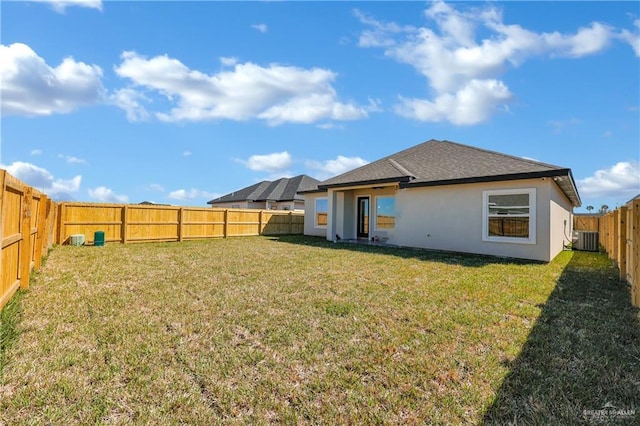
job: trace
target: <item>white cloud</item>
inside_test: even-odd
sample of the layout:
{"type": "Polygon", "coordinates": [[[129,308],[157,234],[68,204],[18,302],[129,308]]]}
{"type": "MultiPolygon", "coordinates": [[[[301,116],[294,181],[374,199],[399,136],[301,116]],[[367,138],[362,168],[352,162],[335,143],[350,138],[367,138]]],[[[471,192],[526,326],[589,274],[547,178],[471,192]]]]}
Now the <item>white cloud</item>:
{"type": "Polygon", "coordinates": [[[348,157],[339,155],[335,158],[337,159],[322,161],[309,160],[304,163],[308,169],[319,171],[315,175],[320,179],[324,179],[341,174],[361,166],[368,164],[369,162],[359,157],[348,157]]]}
{"type": "Polygon", "coordinates": [[[209,192],[193,188],[189,190],[181,189],[174,191],[170,192],[168,196],[170,199],[181,200],[181,201],[190,200],[201,198],[212,199],[216,198],[220,196],[219,194],[209,192]]]}
{"type": "Polygon", "coordinates": [[[597,170],[592,176],[576,181],[580,194],[586,197],[619,197],[626,200],[640,193],[640,164],[636,162],[619,162],[605,170],[597,170]]]}
{"type": "Polygon", "coordinates": [[[268,31],[268,27],[266,24],[262,23],[258,24],[255,24],[251,26],[254,29],[262,33],[266,33],[268,31]]]}
{"type": "Polygon", "coordinates": [[[66,159],[67,163],[85,164],[87,163],[86,160],[77,157],[71,156],[67,156],[66,159]]]}
{"type": "Polygon", "coordinates": [[[33,149],[30,151],[30,155],[35,156],[42,155],[43,151],[40,149],[33,149]]]}
{"type": "Polygon", "coordinates": [[[133,52],[123,52],[122,63],[114,69],[119,76],[130,79],[139,89],[159,94],[175,105],[169,112],[156,112],[156,118],[165,121],[198,121],[224,119],[240,121],[252,119],[262,119],[274,125],[286,122],[309,123],[327,119],[340,121],[361,119],[368,116],[368,108],[339,101],[337,94],[331,83],[335,80],[336,74],[329,70],[318,68],[307,69],[274,64],[264,67],[251,63],[236,64],[232,69],[210,75],[189,68],[176,59],[163,55],[148,59],[133,52]]]}
{"type": "Polygon", "coordinates": [[[260,171],[273,173],[282,171],[287,168],[292,164],[292,156],[286,151],[278,153],[273,153],[265,155],[251,155],[247,161],[239,160],[242,163],[248,168],[254,171],[260,171]]]}
{"type": "Polygon", "coordinates": [[[100,186],[93,189],[88,189],[88,193],[90,197],[97,200],[101,202],[110,203],[127,203],[130,199],[125,195],[121,195],[114,193],[111,189],[104,186],[100,186]]]}
{"type": "Polygon", "coordinates": [[[51,198],[61,200],[73,200],[73,194],[78,191],[80,187],[82,176],[78,175],[70,179],[55,179],[51,173],[45,169],[30,163],[18,161],[6,166],[0,165],[3,168],[10,174],[29,185],[46,194],[51,198]]]}
{"type": "Polygon", "coordinates": [[[70,112],[81,106],[94,104],[100,102],[104,96],[104,89],[101,82],[102,72],[100,67],[75,61],[72,57],[65,57],[61,64],[55,67],[50,66],[27,45],[20,43],[15,43],[8,46],[0,45],[0,60],[1,102],[3,115],[15,115],[38,116],[70,112]]]}
{"type": "Polygon", "coordinates": [[[87,161],[83,159],[73,156],[58,154],[58,158],[63,159],[68,163],[71,164],[87,164],[87,161]]]}
{"type": "Polygon", "coordinates": [[[188,157],[192,155],[192,152],[190,151],[184,151],[182,154],[183,157],[188,157]]]}
{"type": "Polygon", "coordinates": [[[164,192],[165,190],[165,189],[162,185],[158,184],[150,184],[148,187],[148,189],[153,191],[164,192]]]}
{"type": "Polygon", "coordinates": [[[399,115],[409,118],[413,118],[422,121],[448,121],[457,125],[472,125],[486,121],[498,109],[511,99],[512,94],[503,82],[494,80],[471,80],[466,86],[454,93],[444,93],[436,97],[434,101],[423,99],[406,99],[401,97],[401,103],[394,108],[399,115]]]}
{"type": "Polygon", "coordinates": [[[582,123],[582,121],[574,117],[566,120],[552,120],[548,121],[548,125],[554,129],[554,134],[562,134],[565,129],[576,126],[582,123]]]}
{"type": "Polygon", "coordinates": [[[220,57],[220,61],[223,66],[227,66],[231,67],[236,65],[238,62],[238,58],[234,57],[220,57]]]}
{"type": "Polygon", "coordinates": [[[125,111],[127,118],[130,122],[134,122],[145,121],[149,119],[149,114],[145,107],[142,105],[141,101],[145,101],[149,102],[152,101],[142,93],[132,88],[123,88],[115,91],[110,97],[111,102],[125,111]]]}
{"type": "Polygon", "coordinates": [[[579,28],[575,34],[571,35],[561,34],[557,32],[551,33],[544,33],[540,36],[542,40],[542,48],[552,54],[576,58],[596,53],[601,51],[609,45],[614,35],[611,27],[595,22],[589,27],[585,27],[579,28]]]}
{"type": "Polygon", "coordinates": [[[626,29],[622,30],[619,36],[621,38],[630,44],[634,51],[636,56],[640,57],[640,19],[636,19],[634,22],[634,26],[638,29],[634,32],[632,32],[626,29]]]}
{"type": "Polygon", "coordinates": [[[32,1],[44,3],[49,3],[53,8],[53,9],[59,13],[64,13],[67,7],[76,6],[96,9],[102,11],[102,0],[32,0],[32,1]]]}
{"type": "Polygon", "coordinates": [[[615,37],[613,29],[603,24],[595,22],[572,33],[537,33],[516,25],[504,24],[501,12],[493,5],[472,7],[464,11],[437,0],[426,9],[424,15],[430,24],[417,28],[379,21],[358,11],[354,13],[367,28],[361,31],[359,46],[382,48],[388,57],[411,66],[427,79],[432,95],[431,99],[408,99],[400,95],[400,104],[395,108],[398,114],[421,121],[448,121],[457,125],[472,125],[486,121],[497,111],[506,110],[506,105],[513,99],[513,95],[506,84],[498,78],[511,67],[516,67],[530,57],[540,56],[576,58],[597,53],[605,49],[615,37]]]}

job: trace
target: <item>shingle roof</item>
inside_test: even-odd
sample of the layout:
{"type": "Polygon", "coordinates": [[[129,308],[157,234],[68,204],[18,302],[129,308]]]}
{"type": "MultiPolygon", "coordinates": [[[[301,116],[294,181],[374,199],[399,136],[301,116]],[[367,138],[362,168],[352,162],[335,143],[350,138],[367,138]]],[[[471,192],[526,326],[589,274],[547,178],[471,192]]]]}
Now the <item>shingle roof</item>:
{"type": "Polygon", "coordinates": [[[283,178],[273,181],[263,181],[207,202],[207,204],[247,201],[288,201],[297,200],[302,201],[305,199],[297,192],[316,187],[321,182],[306,175],[300,175],[292,178],[283,178]]]}
{"type": "Polygon", "coordinates": [[[538,177],[553,177],[566,195],[577,207],[581,204],[570,169],[447,141],[430,140],[345,173],[321,182],[318,189],[390,182],[398,182],[402,188],[488,181],[511,180],[538,177]]]}

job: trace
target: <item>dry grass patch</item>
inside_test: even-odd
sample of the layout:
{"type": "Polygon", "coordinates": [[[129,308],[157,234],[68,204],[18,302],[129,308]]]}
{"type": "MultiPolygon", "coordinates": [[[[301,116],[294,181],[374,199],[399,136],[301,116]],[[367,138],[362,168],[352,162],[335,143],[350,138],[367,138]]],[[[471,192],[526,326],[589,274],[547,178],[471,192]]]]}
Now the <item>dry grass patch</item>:
{"type": "MultiPolygon", "coordinates": [[[[181,243],[116,245],[101,247],[59,247],[51,253],[47,263],[23,298],[19,340],[6,351],[8,361],[0,381],[0,410],[6,423],[151,423],[155,424],[272,423],[473,423],[519,417],[526,419],[526,410],[511,412],[500,402],[507,393],[503,386],[522,354],[552,292],[562,277],[575,254],[565,252],[549,265],[458,255],[447,255],[418,251],[330,244],[315,238],[289,237],[278,240],[258,237],[181,243]]],[[[635,346],[623,360],[610,359],[609,368],[638,356],[638,333],[628,332],[623,347],[635,346]]],[[[626,306],[611,305],[610,310],[623,311],[637,328],[637,312],[626,306]]],[[[636,362],[634,375],[620,378],[629,397],[628,385],[638,378],[636,362]]],[[[553,418],[553,410],[532,418],[538,421],[553,418]]],[[[623,285],[610,286],[621,295],[627,290],[623,285]]],[[[611,270],[607,262],[594,267],[611,270]]]]}

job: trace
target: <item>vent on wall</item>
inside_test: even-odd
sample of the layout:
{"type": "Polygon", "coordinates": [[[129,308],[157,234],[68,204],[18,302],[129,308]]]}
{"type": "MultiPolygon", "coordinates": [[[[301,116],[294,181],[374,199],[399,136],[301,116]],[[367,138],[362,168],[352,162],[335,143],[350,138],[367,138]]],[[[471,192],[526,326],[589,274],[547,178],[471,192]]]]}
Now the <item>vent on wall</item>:
{"type": "Polygon", "coordinates": [[[573,246],[574,250],[587,251],[591,251],[596,252],[599,248],[599,242],[598,240],[599,236],[598,232],[590,231],[574,231],[573,246]]]}

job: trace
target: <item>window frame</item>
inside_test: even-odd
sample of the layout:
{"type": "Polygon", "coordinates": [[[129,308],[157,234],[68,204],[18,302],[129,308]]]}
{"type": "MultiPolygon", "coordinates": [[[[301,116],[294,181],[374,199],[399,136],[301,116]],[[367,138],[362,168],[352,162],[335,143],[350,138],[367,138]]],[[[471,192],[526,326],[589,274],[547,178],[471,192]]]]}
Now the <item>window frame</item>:
{"type": "Polygon", "coordinates": [[[317,205],[318,201],[324,200],[327,202],[326,209],[326,213],[328,218],[328,209],[329,211],[328,202],[328,197],[315,197],[314,200],[314,227],[317,228],[326,229],[328,225],[319,225],[318,222],[318,207],[317,205]]]}
{"type": "Polygon", "coordinates": [[[507,189],[485,190],[482,193],[482,240],[486,242],[514,243],[519,244],[536,244],[536,232],[537,228],[536,215],[537,206],[536,193],[536,188],[519,188],[517,189],[507,189]],[[489,218],[494,216],[489,216],[489,196],[496,195],[523,195],[526,194],[529,196],[529,214],[525,215],[511,216],[514,217],[529,217],[529,234],[528,238],[519,237],[489,236],[489,218]]]}
{"type": "Polygon", "coordinates": [[[375,196],[375,231],[386,232],[390,231],[394,229],[395,229],[395,221],[396,217],[395,212],[395,206],[396,198],[395,194],[391,194],[387,195],[379,195],[375,196]],[[379,228],[378,223],[378,200],[381,198],[393,198],[394,202],[394,226],[390,228],[379,228]]]}

